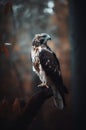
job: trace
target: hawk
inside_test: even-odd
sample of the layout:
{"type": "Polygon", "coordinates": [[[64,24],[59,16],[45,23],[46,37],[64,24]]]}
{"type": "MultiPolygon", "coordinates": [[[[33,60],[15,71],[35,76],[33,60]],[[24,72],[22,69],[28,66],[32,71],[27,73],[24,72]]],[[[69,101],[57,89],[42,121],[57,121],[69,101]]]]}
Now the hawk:
{"type": "Polygon", "coordinates": [[[60,66],[58,58],[57,59],[56,55],[47,44],[47,41],[50,40],[51,40],[51,38],[48,34],[44,33],[40,33],[42,34],[36,34],[32,41],[31,55],[32,65],[33,71],[35,71],[35,72],[39,77],[42,83],[43,84],[38,85],[38,87],[46,86],[48,88],[50,85],[53,92],[54,102],[54,103],[57,108],[62,109],[64,108],[65,104],[64,94],[68,93],[68,91],[64,84],[63,85],[63,80],[62,78],[60,66]]]}

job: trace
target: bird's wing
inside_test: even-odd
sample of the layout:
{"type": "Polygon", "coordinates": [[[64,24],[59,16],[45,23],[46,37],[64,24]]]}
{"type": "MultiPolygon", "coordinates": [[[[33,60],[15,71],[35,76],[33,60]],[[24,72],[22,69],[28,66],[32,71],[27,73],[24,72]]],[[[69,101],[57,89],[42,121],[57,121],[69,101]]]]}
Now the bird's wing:
{"type": "Polygon", "coordinates": [[[46,74],[55,85],[59,87],[57,88],[65,92],[63,83],[61,74],[60,65],[58,60],[54,52],[53,52],[43,49],[39,54],[40,63],[42,66],[42,67],[46,74]]]}
{"type": "Polygon", "coordinates": [[[54,53],[50,51],[43,49],[39,54],[40,64],[41,64],[43,69],[45,72],[47,76],[51,77],[51,80],[53,76],[60,76],[60,67],[59,62],[54,53]]]}

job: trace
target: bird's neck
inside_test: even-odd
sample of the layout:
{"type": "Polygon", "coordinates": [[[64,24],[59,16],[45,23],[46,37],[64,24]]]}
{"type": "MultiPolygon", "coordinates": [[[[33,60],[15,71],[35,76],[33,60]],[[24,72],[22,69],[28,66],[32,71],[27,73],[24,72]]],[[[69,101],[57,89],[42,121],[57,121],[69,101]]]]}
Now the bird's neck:
{"type": "Polygon", "coordinates": [[[51,51],[52,51],[48,45],[46,43],[46,48],[51,51]]]}
{"type": "Polygon", "coordinates": [[[42,49],[44,49],[50,52],[50,53],[54,53],[53,52],[47,44],[46,45],[42,45],[41,48],[42,49]]]}

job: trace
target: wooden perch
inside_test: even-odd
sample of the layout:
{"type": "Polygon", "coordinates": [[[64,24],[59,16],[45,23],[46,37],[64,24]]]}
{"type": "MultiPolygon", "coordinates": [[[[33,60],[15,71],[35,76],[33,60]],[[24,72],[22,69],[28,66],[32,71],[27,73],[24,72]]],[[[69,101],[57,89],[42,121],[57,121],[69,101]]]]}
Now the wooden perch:
{"type": "Polygon", "coordinates": [[[20,130],[23,129],[21,130],[26,130],[28,126],[29,126],[39,110],[46,99],[47,99],[53,95],[52,92],[53,91],[49,88],[45,88],[45,85],[43,88],[39,88],[40,91],[39,91],[31,97],[29,101],[28,102],[27,106],[26,106],[24,111],[20,117],[15,121],[15,124],[14,122],[11,128],[13,130],[18,130],[16,129],[20,130]]]}

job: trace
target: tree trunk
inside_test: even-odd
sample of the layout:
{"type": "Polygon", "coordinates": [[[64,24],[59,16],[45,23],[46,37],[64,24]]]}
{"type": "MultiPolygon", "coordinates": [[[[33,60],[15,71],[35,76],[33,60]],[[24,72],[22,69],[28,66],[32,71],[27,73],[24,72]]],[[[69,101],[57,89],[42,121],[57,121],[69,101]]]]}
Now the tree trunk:
{"type": "Polygon", "coordinates": [[[70,21],[70,39],[72,51],[72,58],[71,56],[72,60],[72,91],[73,107],[73,117],[74,125],[74,129],[79,128],[81,127],[82,129],[82,126],[86,126],[86,125],[84,125],[84,119],[86,118],[82,117],[84,112],[85,104],[84,99],[85,101],[85,95],[84,91],[85,93],[86,81],[86,59],[84,58],[86,55],[86,31],[85,27],[86,23],[85,15],[86,17],[85,10],[85,3],[83,1],[71,0],[69,1],[70,21]],[[81,124],[81,122],[83,118],[83,122],[81,124]],[[76,126],[78,127],[75,127],[76,126]]]}

